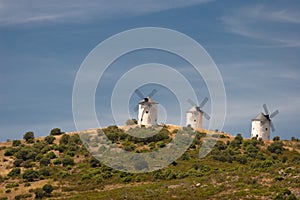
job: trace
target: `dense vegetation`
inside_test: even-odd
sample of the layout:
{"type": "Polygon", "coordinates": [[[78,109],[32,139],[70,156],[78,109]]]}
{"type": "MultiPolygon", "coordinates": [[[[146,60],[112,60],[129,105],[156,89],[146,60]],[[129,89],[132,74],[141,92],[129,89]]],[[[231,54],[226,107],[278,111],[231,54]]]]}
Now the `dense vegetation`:
{"type": "MultiPolygon", "coordinates": [[[[218,142],[208,156],[202,159],[198,159],[198,153],[201,146],[201,139],[207,134],[197,132],[194,142],[182,157],[165,168],[157,171],[140,174],[127,173],[118,171],[101,164],[97,159],[93,158],[82,144],[78,134],[65,134],[57,128],[52,130],[49,135],[43,139],[35,139],[33,131],[24,134],[24,141],[16,140],[5,146],[0,146],[0,152],[1,164],[7,166],[8,172],[0,177],[0,200],[9,199],[43,199],[47,198],[66,199],[169,199],[177,198],[182,199],[276,199],[296,199],[300,197],[300,141],[294,137],[291,141],[283,141],[278,137],[266,142],[253,139],[245,139],[239,134],[233,138],[221,133],[218,142]]],[[[178,130],[170,132],[167,126],[163,127],[158,134],[148,138],[138,138],[128,134],[114,125],[103,129],[109,139],[127,151],[131,151],[139,153],[156,150],[165,147],[171,140],[178,130]]],[[[148,131],[145,127],[139,131],[148,131]]]]}

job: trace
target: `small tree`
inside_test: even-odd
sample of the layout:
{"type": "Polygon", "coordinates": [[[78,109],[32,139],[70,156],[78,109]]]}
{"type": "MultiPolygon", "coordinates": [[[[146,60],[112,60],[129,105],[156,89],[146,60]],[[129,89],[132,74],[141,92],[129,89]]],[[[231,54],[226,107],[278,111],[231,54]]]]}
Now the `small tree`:
{"type": "Polygon", "coordinates": [[[19,140],[13,140],[12,145],[13,146],[17,146],[21,145],[21,141],[19,140]]]}
{"type": "Polygon", "coordinates": [[[48,196],[52,193],[53,189],[53,186],[50,184],[45,184],[42,189],[43,189],[43,190],[47,195],[48,196]]]}
{"type": "Polygon", "coordinates": [[[73,159],[71,157],[67,156],[66,157],[62,159],[62,162],[63,166],[74,165],[75,164],[73,159]]]}
{"type": "Polygon", "coordinates": [[[275,136],[273,139],[273,141],[280,141],[280,137],[279,136],[275,136]]]}
{"type": "Polygon", "coordinates": [[[267,147],[268,151],[270,151],[272,153],[280,154],[284,151],[283,144],[283,143],[279,141],[276,141],[267,147]]]}
{"type": "Polygon", "coordinates": [[[24,140],[28,143],[33,143],[34,141],[34,132],[30,131],[28,132],[26,132],[23,137],[24,140]]]}
{"type": "Polygon", "coordinates": [[[55,139],[55,137],[51,135],[46,137],[45,136],[45,140],[44,138],[45,142],[47,142],[49,144],[53,144],[53,143],[55,139]]]}
{"type": "Polygon", "coordinates": [[[50,135],[61,135],[62,134],[61,129],[57,128],[53,128],[50,132],[50,135]]]}
{"type": "Polygon", "coordinates": [[[37,189],[36,189],[34,193],[35,193],[35,199],[42,199],[43,198],[45,194],[43,190],[44,189],[39,188],[37,189]]]}
{"type": "Polygon", "coordinates": [[[8,174],[7,176],[10,177],[18,175],[20,175],[21,171],[19,167],[15,168],[13,168],[8,174]]]}
{"type": "Polygon", "coordinates": [[[133,125],[137,124],[137,120],[135,119],[129,119],[126,121],[126,125],[133,125]]]}
{"type": "Polygon", "coordinates": [[[29,182],[35,181],[34,180],[39,178],[39,175],[37,171],[32,170],[28,170],[26,171],[25,171],[23,175],[23,179],[27,180],[29,182]]]}
{"type": "Polygon", "coordinates": [[[40,165],[43,166],[48,166],[50,163],[50,159],[46,157],[43,157],[40,161],[40,165]]]}
{"type": "Polygon", "coordinates": [[[66,134],[63,134],[60,140],[60,144],[68,144],[70,139],[70,136],[66,134]]]}

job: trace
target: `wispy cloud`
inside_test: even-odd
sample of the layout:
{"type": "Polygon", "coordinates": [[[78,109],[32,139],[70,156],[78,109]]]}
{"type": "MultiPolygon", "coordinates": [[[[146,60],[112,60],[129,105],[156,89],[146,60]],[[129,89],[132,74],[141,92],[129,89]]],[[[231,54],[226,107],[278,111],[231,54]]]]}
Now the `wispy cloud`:
{"type": "Polygon", "coordinates": [[[11,1],[4,0],[0,0],[0,25],[5,25],[42,22],[79,22],[94,19],[94,18],[101,19],[105,19],[123,16],[129,16],[161,11],[176,8],[184,7],[209,2],[213,0],[188,0],[184,1],[178,0],[163,0],[165,1],[153,0],[148,1],[130,0],[125,1],[119,0],[114,1],[104,0],[94,0],[90,1],[78,0],[69,1],[63,0],[46,1],[33,0],[23,1],[9,0],[11,1]]]}
{"type": "Polygon", "coordinates": [[[221,17],[221,20],[225,26],[226,31],[236,34],[265,41],[276,47],[279,45],[282,47],[300,47],[300,39],[299,35],[300,27],[300,14],[295,9],[290,7],[284,8],[274,8],[266,7],[262,5],[257,5],[255,6],[251,6],[243,7],[239,9],[225,15],[221,17]]]}

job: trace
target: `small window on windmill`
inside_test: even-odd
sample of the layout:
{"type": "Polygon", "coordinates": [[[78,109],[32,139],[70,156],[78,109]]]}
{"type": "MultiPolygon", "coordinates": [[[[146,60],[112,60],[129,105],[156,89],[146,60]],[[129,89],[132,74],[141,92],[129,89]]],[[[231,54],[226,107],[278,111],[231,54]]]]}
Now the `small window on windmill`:
{"type": "Polygon", "coordinates": [[[143,119],[140,120],[143,121],[143,119]]]}
{"type": "Polygon", "coordinates": [[[147,115],[149,111],[146,111],[146,113],[147,115]]]}
{"type": "Polygon", "coordinates": [[[265,128],[266,132],[268,129],[269,128],[265,128]]]}
{"type": "Polygon", "coordinates": [[[193,121],[196,122],[196,120],[193,121]]]}

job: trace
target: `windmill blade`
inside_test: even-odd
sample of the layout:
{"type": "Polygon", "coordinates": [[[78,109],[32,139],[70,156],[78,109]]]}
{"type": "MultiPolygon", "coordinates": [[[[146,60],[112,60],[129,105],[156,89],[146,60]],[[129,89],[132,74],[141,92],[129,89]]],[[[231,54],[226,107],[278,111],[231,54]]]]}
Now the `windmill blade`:
{"type": "Polygon", "coordinates": [[[199,107],[201,108],[207,103],[208,99],[206,96],[200,104],[199,107]]]}
{"type": "Polygon", "coordinates": [[[135,92],[138,96],[139,97],[142,99],[145,97],[139,89],[136,89],[135,92]]]}
{"type": "Polygon", "coordinates": [[[203,112],[203,116],[208,120],[210,120],[210,117],[206,112],[202,111],[203,112]]]}
{"type": "Polygon", "coordinates": [[[269,115],[269,112],[267,107],[266,104],[263,104],[263,107],[266,115],[269,115]]]}
{"type": "Polygon", "coordinates": [[[274,124],[271,122],[270,121],[270,126],[273,133],[275,130],[274,124]]]}
{"type": "Polygon", "coordinates": [[[148,96],[149,97],[150,97],[154,96],[157,92],[156,88],[155,90],[154,88],[148,96]]]}
{"type": "Polygon", "coordinates": [[[187,99],[188,103],[189,103],[193,106],[197,106],[194,101],[190,100],[192,99],[187,99]]]}
{"type": "Polygon", "coordinates": [[[276,116],[278,113],[279,115],[279,111],[277,110],[273,112],[270,116],[270,118],[272,118],[276,116]]]}

